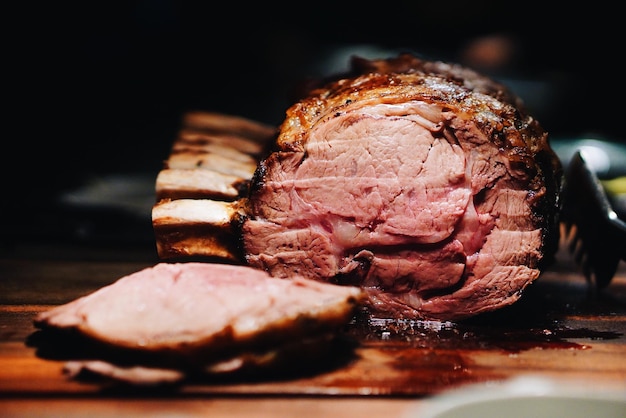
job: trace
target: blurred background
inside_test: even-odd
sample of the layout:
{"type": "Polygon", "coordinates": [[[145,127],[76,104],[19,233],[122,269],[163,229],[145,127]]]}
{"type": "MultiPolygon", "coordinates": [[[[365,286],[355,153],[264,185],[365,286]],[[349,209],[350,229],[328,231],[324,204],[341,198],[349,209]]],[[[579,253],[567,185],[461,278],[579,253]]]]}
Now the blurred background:
{"type": "Polygon", "coordinates": [[[9,252],[24,242],[58,240],[73,243],[138,243],[151,250],[153,245],[150,217],[154,179],[168,155],[183,113],[188,110],[210,110],[243,116],[272,124],[279,124],[299,82],[346,69],[350,55],[385,57],[409,50],[424,57],[463,63],[505,82],[524,99],[531,112],[554,138],[574,138],[591,134],[621,140],[625,89],[621,71],[622,40],[620,13],[599,1],[580,8],[552,6],[546,2],[458,1],[399,1],[374,4],[324,1],[275,5],[257,1],[250,4],[157,0],[129,1],[44,2],[8,6],[5,15],[9,30],[4,39],[7,136],[3,139],[1,221],[2,249],[9,252]]]}

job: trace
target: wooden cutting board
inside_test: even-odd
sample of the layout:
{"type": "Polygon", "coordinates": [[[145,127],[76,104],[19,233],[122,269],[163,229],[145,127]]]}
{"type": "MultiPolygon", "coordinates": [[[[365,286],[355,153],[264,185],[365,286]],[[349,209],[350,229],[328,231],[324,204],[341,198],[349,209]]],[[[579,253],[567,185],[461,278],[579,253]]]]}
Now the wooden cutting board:
{"type": "MultiPolygon", "coordinates": [[[[467,383],[486,382],[529,374],[583,381],[590,385],[626,390],[626,269],[621,266],[610,287],[600,292],[591,291],[567,254],[560,252],[555,265],[528,289],[521,300],[509,308],[459,324],[418,322],[404,323],[380,321],[368,324],[354,323],[345,330],[346,340],[357,344],[348,350],[339,350],[335,357],[306,372],[289,375],[263,375],[253,379],[220,379],[190,383],[166,392],[174,396],[200,394],[223,395],[354,396],[374,397],[379,396],[422,397],[467,383]]],[[[31,323],[37,313],[95,290],[122,276],[153,264],[157,260],[118,261],[104,257],[95,261],[37,260],[4,256],[0,261],[0,395],[5,396],[62,396],[115,393],[116,388],[99,383],[68,380],[61,372],[65,361],[61,353],[56,359],[43,354],[27,343],[36,330],[31,323]]]]}

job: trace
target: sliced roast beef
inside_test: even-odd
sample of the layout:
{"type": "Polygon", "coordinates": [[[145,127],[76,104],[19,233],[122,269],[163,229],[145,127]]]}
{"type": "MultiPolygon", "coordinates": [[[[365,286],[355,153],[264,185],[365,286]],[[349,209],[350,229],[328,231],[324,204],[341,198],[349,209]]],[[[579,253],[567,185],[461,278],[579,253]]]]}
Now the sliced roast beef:
{"type": "Polygon", "coordinates": [[[66,368],[72,376],[86,370],[133,383],[149,383],[177,381],[188,375],[225,373],[251,366],[268,368],[281,361],[286,353],[299,362],[310,362],[311,347],[315,346],[321,352],[352,318],[365,294],[360,288],[335,285],[298,277],[287,279],[273,278],[263,271],[249,267],[223,264],[190,262],[186,263],[162,263],[129,275],[88,295],[41,313],[35,318],[34,324],[44,331],[66,332],[86,338],[101,349],[95,351],[123,360],[122,364],[100,356],[73,358],[66,368]]]}
{"type": "Polygon", "coordinates": [[[310,91],[308,95],[288,109],[272,152],[261,161],[253,177],[242,235],[246,263],[281,278],[297,275],[327,282],[360,286],[367,291],[370,313],[375,316],[447,320],[458,320],[506,306],[516,301],[553,257],[558,245],[558,197],[562,171],[558,158],[550,147],[547,133],[524,108],[522,102],[502,85],[471,70],[455,65],[425,61],[408,54],[387,60],[354,60],[354,72],[310,91]]]}

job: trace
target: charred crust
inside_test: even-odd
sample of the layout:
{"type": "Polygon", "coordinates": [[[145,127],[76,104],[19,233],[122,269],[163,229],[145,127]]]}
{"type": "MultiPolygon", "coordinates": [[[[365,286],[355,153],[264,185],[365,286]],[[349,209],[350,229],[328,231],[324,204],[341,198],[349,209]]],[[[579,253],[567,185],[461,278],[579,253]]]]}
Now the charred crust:
{"type": "Polygon", "coordinates": [[[265,178],[267,174],[268,166],[266,160],[261,160],[258,165],[248,186],[248,193],[251,194],[261,191],[261,190],[265,184],[265,178]]]}
{"type": "Polygon", "coordinates": [[[248,195],[250,188],[251,181],[249,180],[241,180],[234,183],[233,186],[237,191],[239,197],[243,197],[248,195]]]}
{"type": "Polygon", "coordinates": [[[372,253],[368,251],[361,251],[352,259],[352,263],[356,263],[354,268],[347,272],[341,272],[335,275],[330,281],[335,284],[341,285],[358,286],[361,284],[369,271],[371,267],[372,259],[372,253]]]}
{"type": "Polygon", "coordinates": [[[249,219],[249,217],[241,214],[237,215],[239,216],[235,216],[231,223],[230,227],[232,231],[233,243],[232,251],[234,256],[237,261],[242,264],[246,264],[246,256],[244,244],[244,235],[242,231],[244,223],[249,219]]]}

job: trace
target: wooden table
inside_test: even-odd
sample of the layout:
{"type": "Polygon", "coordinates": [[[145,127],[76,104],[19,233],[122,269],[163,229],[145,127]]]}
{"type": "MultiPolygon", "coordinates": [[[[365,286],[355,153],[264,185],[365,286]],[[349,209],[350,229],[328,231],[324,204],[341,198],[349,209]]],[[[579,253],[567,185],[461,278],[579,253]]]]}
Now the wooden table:
{"type": "Polygon", "coordinates": [[[353,359],[342,366],[307,375],[254,381],[227,381],[188,385],[169,391],[112,390],[99,384],[68,380],[61,372],[65,360],[44,358],[26,342],[35,330],[31,321],[37,313],[95,290],[125,275],[158,262],[152,247],[120,248],[26,244],[0,252],[0,417],[166,416],[259,417],[297,416],[301,418],[325,416],[399,417],[450,389],[472,384],[489,384],[528,374],[580,383],[592,389],[604,388],[626,392],[626,269],[623,265],[609,287],[599,292],[591,290],[564,250],[558,254],[557,263],[526,291],[523,298],[512,307],[460,324],[412,324],[400,329],[378,324],[368,331],[354,330],[352,334],[361,340],[353,359]]]}

